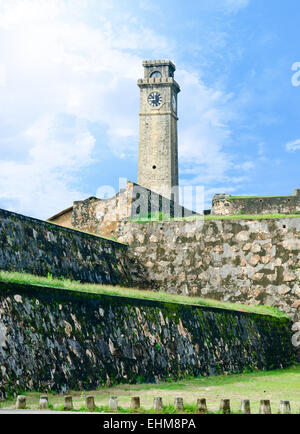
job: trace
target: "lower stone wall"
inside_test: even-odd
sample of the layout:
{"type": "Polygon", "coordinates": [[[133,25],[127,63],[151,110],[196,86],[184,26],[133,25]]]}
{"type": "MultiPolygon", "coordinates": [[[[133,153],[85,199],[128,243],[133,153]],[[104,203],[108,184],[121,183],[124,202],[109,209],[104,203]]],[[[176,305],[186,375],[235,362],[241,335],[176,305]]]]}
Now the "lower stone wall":
{"type": "Polygon", "coordinates": [[[127,246],[123,244],[96,236],[58,226],[53,224],[0,209],[0,270],[15,271],[45,276],[49,273],[56,277],[64,277],[84,282],[127,285],[132,283],[131,275],[135,265],[130,263],[127,253],[127,246]]]}
{"type": "Polygon", "coordinates": [[[87,390],[116,383],[154,382],[169,378],[176,379],[188,376],[201,376],[229,373],[242,372],[245,368],[262,370],[286,367],[295,359],[294,348],[291,343],[291,324],[289,320],[242,312],[107,296],[103,296],[32,286],[0,283],[0,399],[24,391],[48,389],[63,392],[70,390],[87,390]]]}
{"type": "Polygon", "coordinates": [[[119,224],[119,240],[129,242],[129,254],[136,258],[145,270],[148,280],[137,280],[136,285],[192,296],[200,296],[219,300],[252,304],[263,304],[275,306],[284,311],[295,321],[300,321],[300,218],[287,218],[285,219],[248,220],[209,220],[154,222],[144,224],[125,222],[119,224]]]}

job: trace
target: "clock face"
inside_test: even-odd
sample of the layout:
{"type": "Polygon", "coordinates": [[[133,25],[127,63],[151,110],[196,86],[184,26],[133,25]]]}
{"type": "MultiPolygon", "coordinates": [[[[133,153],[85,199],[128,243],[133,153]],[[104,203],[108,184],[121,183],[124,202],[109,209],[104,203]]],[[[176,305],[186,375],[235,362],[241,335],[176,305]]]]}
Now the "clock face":
{"type": "Polygon", "coordinates": [[[176,98],[174,94],[172,96],[172,106],[174,111],[176,111],[176,98]]]}
{"type": "Polygon", "coordinates": [[[162,96],[157,92],[151,92],[148,97],[148,101],[149,105],[153,107],[157,107],[161,104],[162,100],[162,96]]]}

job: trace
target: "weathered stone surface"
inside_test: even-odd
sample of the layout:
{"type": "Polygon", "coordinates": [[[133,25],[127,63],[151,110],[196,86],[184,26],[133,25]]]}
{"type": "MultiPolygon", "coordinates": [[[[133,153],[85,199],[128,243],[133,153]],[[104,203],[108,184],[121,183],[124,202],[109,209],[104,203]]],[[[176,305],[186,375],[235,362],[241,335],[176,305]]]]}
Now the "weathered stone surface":
{"type": "Polygon", "coordinates": [[[290,401],[286,401],[282,400],[280,402],[280,414],[291,414],[291,410],[290,401]]]}
{"type": "Polygon", "coordinates": [[[49,408],[48,397],[47,395],[44,395],[40,397],[39,406],[40,409],[47,409],[49,408]]]}
{"type": "Polygon", "coordinates": [[[26,407],[26,396],[20,395],[17,398],[16,405],[16,409],[25,409],[26,407]]]}
{"type": "Polygon", "coordinates": [[[154,410],[162,410],[163,406],[163,401],[161,397],[155,397],[153,402],[153,406],[154,410]]]}
{"type": "Polygon", "coordinates": [[[160,61],[157,60],[152,62],[143,62],[144,70],[144,79],[138,80],[138,85],[140,89],[140,117],[139,140],[138,167],[138,183],[170,199],[175,196],[175,199],[178,203],[178,168],[177,107],[178,94],[180,90],[179,86],[174,79],[175,66],[172,62],[160,61]],[[154,91],[161,97],[160,107],[153,107],[149,102],[149,94],[154,91]],[[160,77],[156,79],[151,77],[152,72],[159,72],[160,77]]]}
{"type": "MultiPolygon", "coordinates": [[[[103,239],[4,211],[0,211],[0,268],[27,272],[42,275],[64,276],[83,281],[123,284],[168,291],[181,294],[196,295],[227,301],[260,304],[269,304],[283,310],[295,321],[300,320],[299,303],[300,257],[299,245],[300,239],[300,218],[259,220],[219,221],[188,221],[156,222],[141,224],[124,221],[119,222],[115,229],[115,234],[120,240],[131,243],[129,247],[103,239]]],[[[0,340],[3,339],[3,332],[0,328],[0,340]]]]}
{"type": "Polygon", "coordinates": [[[241,402],[241,410],[242,414],[251,414],[250,402],[251,401],[247,399],[243,399],[241,402]]]}
{"type": "Polygon", "coordinates": [[[259,413],[262,414],[271,414],[271,409],[270,400],[261,400],[260,402],[260,406],[259,413]]]}
{"type": "Polygon", "coordinates": [[[207,406],[206,399],[204,398],[198,398],[197,401],[197,411],[201,414],[206,414],[207,412],[207,406]]]}
{"type": "MultiPolygon", "coordinates": [[[[174,217],[186,217],[195,214],[194,212],[181,206],[168,198],[158,194],[140,185],[127,181],[126,188],[123,189],[113,197],[108,199],[98,199],[94,197],[81,201],[75,201],[73,204],[71,217],[67,218],[69,227],[76,228],[92,233],[96,233],[102,236],[114,236],[120,220],[128,220],[142,217],[147,218],[149,214],[154,216],[160,213],[174,217]]],[[[51,218],[50,221],[64,225],[60,218],[51,218]]]]}
{"type": "Polygon", "coordinates": [[[140,407],[140,397],[132,397],[131,400],[131,409],[139,409],[140,407]]]}
{"type": "Polygon", "coordinates": [[[73,408],[73,400],[71,395],[67,395],[69,396],[65,396],[64,403],[64,410],[66,410],[71,411],[73,408]]]}
{"type": "Polygon", "coordinates": [[[118,398],[114,396],[111,396],[109,400],[109,409],[113,411],[117,411],[118,409],[118,398]]]}
{"type": "Polygon", "coordinates": [[[138,261],[143,270],[143,280],[137,274],[133,278],[136,285],[144,287],[191,295],[196,295],[214,299],[252,304],[267,304],[275,306],[284,311],[295,321],[300,320],[300,313],[298,309],[300,292],[299,288],[300,274],[300,218],[288,218],[284,219],[200,221],[175,221],[141,224],[130,222],[120,222],[117,232],[123,240],[131,239],[128,254],[138,261]],[[147,247],[144,251],[138,250],[142,247],[147,247]]]}
{"type": "Polygon", "coordinates": [[[246,215],[259,214],[292,214],[300,212],[300,189],[295,189],[294,194],[290,196],[266,197],[244,197],[236,198],[226,194],[216,194],[213,199],[212,204],[212,214],[219,215],[225,215],[242,214],[246,215]]]}
{"type": "Polygon", "coordinates": [[[0,269],[4,270],[24,272],[42,276],[51,274],[55,277],[64,277],[84,282],[129,285],[131,281],[131,269],[128,259],[126,246],[116,242],[84,233],[6,211],[0,209],[0,269]]]}
{"type": "Polygon", "coordinates": [[[95,405],[94,396],[90,395],[89,395],[87,396],[86,397],[86,408],[89,410],[93,410],[95,409],[95,405]]]}
{"type": "Polygon", "coordinates": [[[0,283],[0,330],[5,330],[0,347],[1,378],[0,383],[0,399],[6,396],[8,391],[53,390],[65,393],[68,389],[89,390],[116,383],[155,382],[169,378],[178,379],[187,375],[193,376],[240,372],[246,369],[264,369],[288,366],[295,357],[290,332],[291,324],[289,320],[242,312],[108,296],[80,293],[73,291],[0,283]],[[21,294],[18,302],[14,297],[21,294]]]}
{"type": "Polygon", "coordinates": [[[183,398],[179,397],[176,397],[174,401],[174,406],[175,410],[182,411],[184,410],[183,398]]]}
{"type": "Polygon", "coordinates": [[[220,412],[223,414],[230,414],[231,411],[230,406],[230,400],[228,399],[221,399],[220,406],[220,412]]]}

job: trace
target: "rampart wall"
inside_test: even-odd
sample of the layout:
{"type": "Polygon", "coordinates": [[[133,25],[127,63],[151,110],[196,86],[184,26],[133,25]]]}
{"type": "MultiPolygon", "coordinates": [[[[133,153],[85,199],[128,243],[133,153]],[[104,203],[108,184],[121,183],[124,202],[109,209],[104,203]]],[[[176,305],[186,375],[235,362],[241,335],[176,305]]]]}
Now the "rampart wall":
{"type": "Polygon", "coordinates": [[[130,263],[127,253],[128,247],[123,244],[56,225],[3,210],[0,210],[0,270],[24,272],[44,276],[49,273],[55,277],[63,277],[84,282],[112,284],[131,285],[135,265],[130,263]]]}
{"type": "MultiPolygon", "coordinates": [[[[114,235],[120,220],[129,220],[141,218],[148,218],[149,215],[154,215],[160,213],[166,216],[175,217],[188,217],[197,214],[177,203],[135,183],[128,181],[126,189],[122,189],[118,194],[111,198],[105,199],[90,198],[86,200],[74,202],[71,216],[68,221],[73,228],[83,230],[101,235],[108,236],[114,235]]],[[[65,224],[61,219],[59,224],[65,224]]]]}
{"type": "Polygon", "coordinates": [[[140,279],[136,284],[176,293],[250,304],[263,304],[275,306],[286,312],[295,321],[300,321],[300,218],[285,218],[283,219],[248,220],[207,220],[156,222],[145,223],[121,222],[119,226],[119,240],[129,243],[129,254],[137,259],[145,271],[148,281],[140,279]]]}
{"type": "Polygon", "coordinates": [[[296,189],[293,195],[288,196],[260,197],[234,197],[234,196],[218,194],[214,196],[212,203],[212,209],[211,213],[214,215],[234,215],[241,214],[245,215],[266,214],[272,215],[273,214],[300,214],[300,189],[296,189]]]}
{"type": "Polygon", "coordinates": [[[43,391],[47,389],[62,392],[69,390],[88,390],[117,383],[153,382],[169,379],[178,379],[187,376],[194,376],[241,372],[246,369],[271,369],[289,366],[295,358],[295,350],[291,342],[291,322],[287,319],[227,310],[99,295],[42,287],[0,283],[0,399],[23,391],[38,390],[43,391]]]}

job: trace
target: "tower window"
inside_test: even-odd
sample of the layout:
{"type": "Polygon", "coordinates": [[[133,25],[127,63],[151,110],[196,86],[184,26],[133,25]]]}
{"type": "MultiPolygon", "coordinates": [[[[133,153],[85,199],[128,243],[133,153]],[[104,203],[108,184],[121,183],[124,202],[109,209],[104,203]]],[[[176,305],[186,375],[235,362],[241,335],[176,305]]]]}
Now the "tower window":
{"type": "Polygon", "coordinates": [[[155,170],[156,169],[156,165],[153,165],[153,169],[155,170]]]}
{"type": "Polygon", "coordinates": [[[155,71],[151,73],[150,78],[161,78],[162,76],[160,72],[159,71],[155,71]]]}

